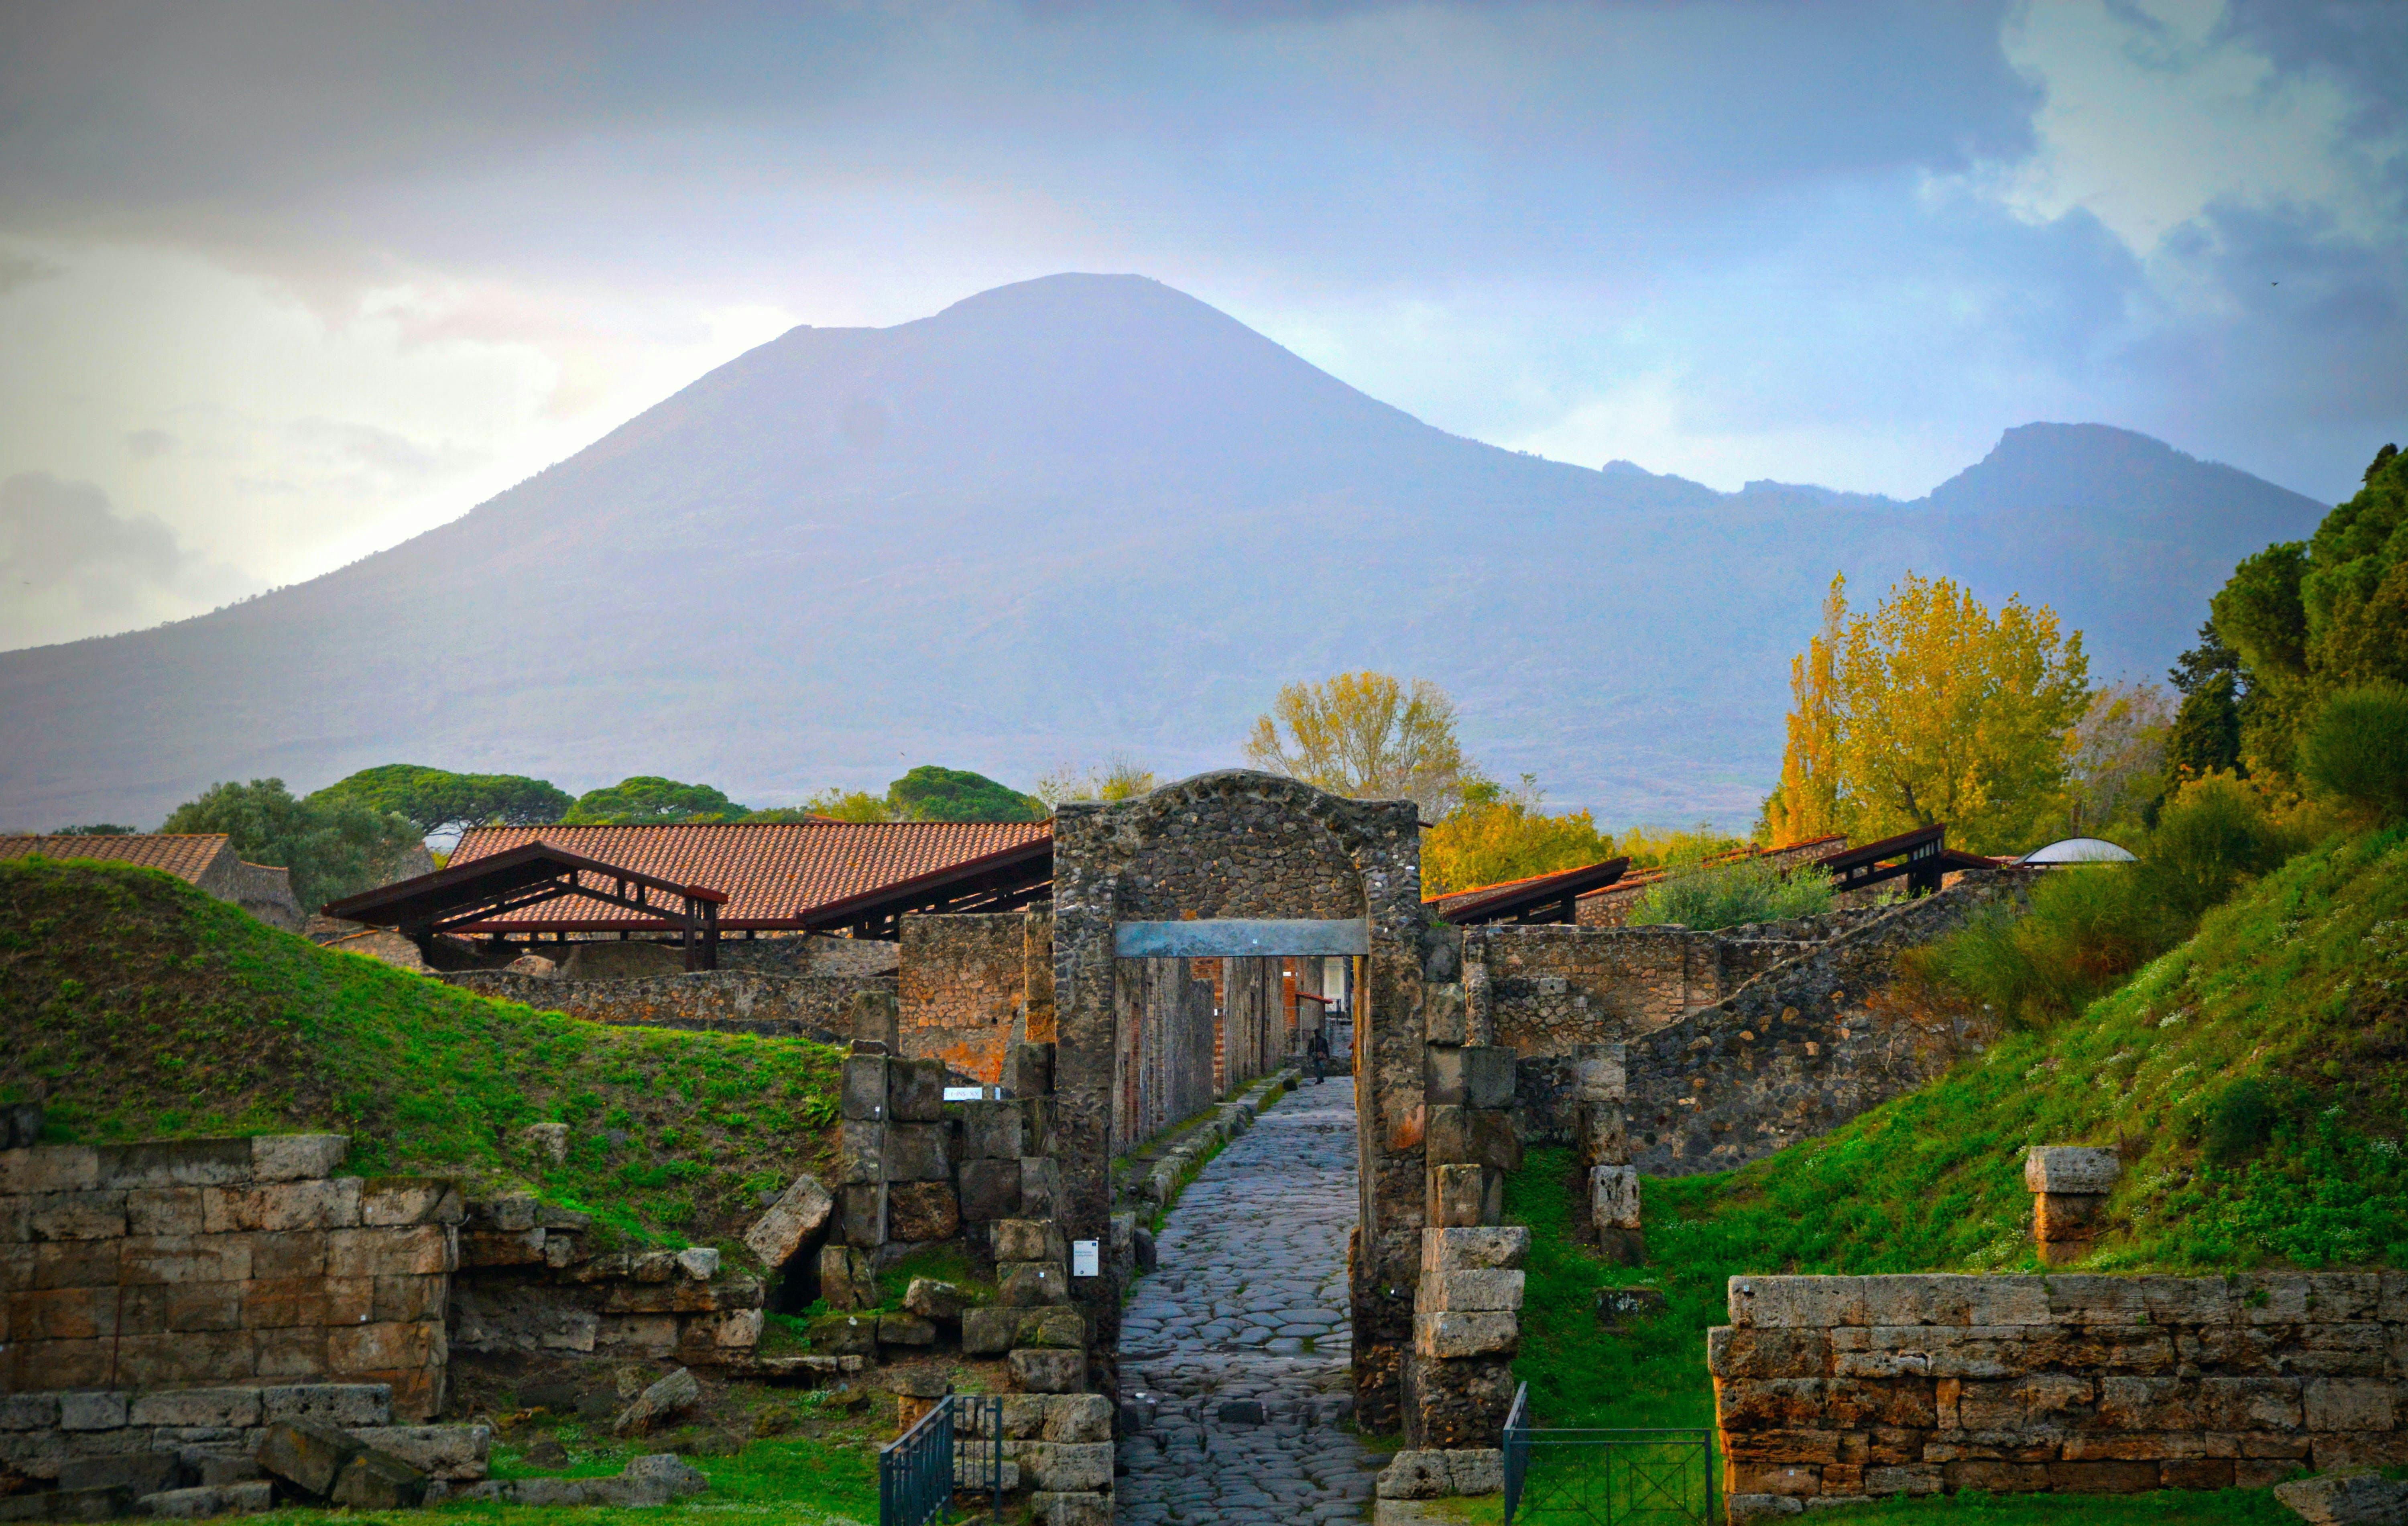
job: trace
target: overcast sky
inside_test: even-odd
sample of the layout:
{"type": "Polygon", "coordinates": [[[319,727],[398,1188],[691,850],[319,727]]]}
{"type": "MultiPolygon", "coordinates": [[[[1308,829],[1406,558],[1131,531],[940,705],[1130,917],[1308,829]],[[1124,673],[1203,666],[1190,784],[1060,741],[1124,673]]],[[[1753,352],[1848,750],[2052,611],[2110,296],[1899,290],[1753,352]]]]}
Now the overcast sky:
{"type": "Polygon", "coordinates": [[[535,5],[0,4],[0,648],[142,626],[323,571],[456,515],[788,325],[900,323],[996,284],[1064,270],[1140,271],[1206,299],[1369,393],[1451,431],[1591,467],[1620,457],[1730,489],[1759,477],[1915,497],[1984,454],[2004,427],[2035,420],[2110,422],[2329,500],[2345,497],[2378,444],[2408,436],[2408,4],[2297,0],[2074,0],[2039,4],[1318,4],[535,5]]]}

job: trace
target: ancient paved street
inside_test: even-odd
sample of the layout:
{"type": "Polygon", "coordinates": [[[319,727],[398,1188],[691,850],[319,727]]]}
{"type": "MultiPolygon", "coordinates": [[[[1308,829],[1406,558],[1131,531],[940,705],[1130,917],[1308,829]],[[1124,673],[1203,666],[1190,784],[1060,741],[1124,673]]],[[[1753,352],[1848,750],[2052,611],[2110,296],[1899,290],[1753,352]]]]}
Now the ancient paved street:
{"type": "Polygon", "coordinates": [[[1317,1087],[1308,1078],[1210,1164],[1183,1194],[1158,1238],[1158,1271],[1139,1280],[1124,1318],[1121,1343],[1123,1399],[1154,1404],[1150,1425],[1120,1442],[1117,1520],[1127,1523],[1313,1522],[1364,1519],[1377,1465],[1341,1422],[1352,1411],[1345,1245],[1357,1216],[1354,1085],[1350,1077],[1334,1077],[1317,1087]]]}

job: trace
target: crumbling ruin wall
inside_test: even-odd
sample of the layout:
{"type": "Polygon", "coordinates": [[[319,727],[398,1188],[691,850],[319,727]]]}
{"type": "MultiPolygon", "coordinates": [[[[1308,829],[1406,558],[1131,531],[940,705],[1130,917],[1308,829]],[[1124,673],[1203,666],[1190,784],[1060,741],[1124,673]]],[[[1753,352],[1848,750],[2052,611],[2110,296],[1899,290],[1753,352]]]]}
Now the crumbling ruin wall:
{"type": "Polygon", "coordinates": [[[97,1146],[56,1145],[0,1150],[0,1391],[154,1389],[203,1386],[328,1382],[389,1384],[394,1412],[422,1419],[440,1408],[448,1357],[444,1313],[463,1204],[452,1184],[429,1179],[334,1177],[349,1144],[343,1135],[287,1135],[97,1146]]]}
{"type": "Polygon", "coordinates": [[[848,1028],[853,999],[866,990],[894,990],[895,981],[882,977],[785,975],[725,969],[621,980],[580,981],[539,976],[510,971],[480,970],[446,972],[434,977],[477,994],[607,1024],[813,1038],[831,1043],[848,1028]]]}
{"type": "Polygon", "coordinates": [[[2023,880],[2009,871],[1970,876],[1955,887],[1888,909],[1856,930],[1770,971],[1721,1002],[1628,1042],[1627,1113],[1633,1165],[1644,1175],[1679,1175],[1730,1169],[1829,1129],[1936,1077],[1965,1054],[1981,1052],[1997,1035],[1988,1022],[1929,1013],[1884,1000],[1902,952],[1936,940],[2001,896],[2021,894],[2023,880]]]}
{"type": "Polygon", "coordinates": [[[1009,1047],[1025,1032],[1027,916],[1017,913],[910,915],[901,918],[899,969],[900,1040],[904,1056],[943,1060],[954,1070],[986,1084],[1000,1083],[1009,1047]]]}
{"type": "MultiPolygon", "coordinates": [[[[1609,886],[1584,894],[1575,902],[1576,923],[1581,927],[1612,928],[1626,926],[1637,901],[1647,890],[1669,876],[1662,870],[1639,871],[1609,886]]],[[[1768,851],[1755,856],[1780,868],[1788,869],[1846,851],[1849,839],[1842,834],[1768,851]]]]}
{"type": "Polygon", "coordinates": [[[1708,1345],[1730,1519],[1755,1519],[1851,1500],[1978,1490],[1993,1492],[2122,1492],[2270,1486],[2296,1469],[2408,1464],[2408,1377],[2398,1354],[2408,1347],[2408,1274],[2382,1273],[2204,1277],[2074,1275],[1735,1276],[1728,1285],[1729,1326],[1711,1331],[1708,1345]]]}

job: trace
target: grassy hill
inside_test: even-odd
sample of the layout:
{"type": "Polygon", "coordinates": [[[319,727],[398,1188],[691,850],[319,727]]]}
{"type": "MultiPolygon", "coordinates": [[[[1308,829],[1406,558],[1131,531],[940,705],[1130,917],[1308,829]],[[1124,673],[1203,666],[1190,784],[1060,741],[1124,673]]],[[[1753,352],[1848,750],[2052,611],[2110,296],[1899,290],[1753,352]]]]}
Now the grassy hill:
{"type": "Polygon", "coordinates": [[[2018,1030],[1938,1082],[1735,1173],[1644,1183],[1647,1268],[1605,1268],[1570,1240],[1567,1219],[1572,1162],[1564,1151],[1537,1151],[1509,1187],[1509,1216],[1535,1229],[1521,1373],[1546,1424],[1711,1424],[1702,1332],[1726,1321],[1725,1280],[1733,1274],[2035,1270],[2020,1154],[2030,1144],[2118,1145],[2127,1169],[2110,1205],[2114,1225],[2085,1269],[2202,1272],[2258,1267],[2408,1267],[2408,1164],[2401,1157],[2408,1109],[2408,828],[2396,828],[2310,849],[2206,918],[2194,937],[2081,1015],[2045,1030],[2018,1030]],[[1637,1281],[1663,1287],[1669,1310],[1624,1336],[1601,1333],[1591,1311],[1598,1288],[1637,1281]]]}
{"type": "Polygon", "coordinates": [[[90,862],[23,859],[0,863],[0,1099],[45,1101],[48,1140],[64,1144],[317,1130],[350,1133],[352,1173],[453,1174],[481,1189],[515,1185],[595,1215],[602,1228],[634,1240],[726,1244],[759,1210],[757,1196],[832,1161],[839,1052],[803,1041],[611,1028],[477,997],[357,956],[325,951],[152,871],[90,862]],[[524,1149],[519,1131],[542,1120],[570,1125],[569,1159],[557,1167],[524,1149]]]}

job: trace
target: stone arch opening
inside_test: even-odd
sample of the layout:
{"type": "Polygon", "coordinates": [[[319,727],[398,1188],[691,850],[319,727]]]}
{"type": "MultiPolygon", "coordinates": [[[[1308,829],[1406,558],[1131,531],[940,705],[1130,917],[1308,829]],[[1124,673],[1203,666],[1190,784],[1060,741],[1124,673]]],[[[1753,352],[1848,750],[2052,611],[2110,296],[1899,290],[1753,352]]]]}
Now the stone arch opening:
{"type": "MultiPolygon", "coordinates": [[[[1179,782],[1133,801],[1067,804],[1055,817],[1055,1124],[1066,1235],[1106,1245],[1111,1236],[1110,1159],[1138,1130],[1159,1121],[1178,1093],[1178,1058],[1161,1052],[1170,1034],[1145,1029],[1148,1003],[1128,988],[1152,977],[1130,972],[1140,961],[1213,957],[1232,961],[1341,957],[1353,977],[1360,1209],[1349,1270],[1354,1385],[1359,1423],[1392,1430],[1399,1419],[1398,1379],[1410,1343],[1424,1203],[1422,1030],[1425,978],[1450,978],[1451,947],[1434,936],[1421,907],[1417,810],[1411,802],[1346,800],[1281,776],[1230,770],[1179,782]]],[[[1095,1275],[1072,1278],[1072,1294],[1092,1319],[1099,1352],[1116,1349],[1123,1288],[1114,1258],[1097,1257],[1095,1275]]],[[[1255,1044],[1267,1037],[1256,1028],[1239,1036],[1255,1044]]]]}

